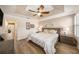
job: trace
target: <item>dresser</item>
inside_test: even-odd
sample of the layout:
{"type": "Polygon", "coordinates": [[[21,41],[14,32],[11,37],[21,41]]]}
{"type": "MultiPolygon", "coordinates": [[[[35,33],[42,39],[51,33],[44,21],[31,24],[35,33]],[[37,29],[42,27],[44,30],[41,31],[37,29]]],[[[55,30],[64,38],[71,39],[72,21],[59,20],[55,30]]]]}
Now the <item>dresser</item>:
{"type": "Polygon", "coordinates": [[[74,37],[64,36],[60,36],[60,40],[58,40],[62,43],[65,43],[71,45],[77,46],[77,42],[75,38],[74,37]]]}

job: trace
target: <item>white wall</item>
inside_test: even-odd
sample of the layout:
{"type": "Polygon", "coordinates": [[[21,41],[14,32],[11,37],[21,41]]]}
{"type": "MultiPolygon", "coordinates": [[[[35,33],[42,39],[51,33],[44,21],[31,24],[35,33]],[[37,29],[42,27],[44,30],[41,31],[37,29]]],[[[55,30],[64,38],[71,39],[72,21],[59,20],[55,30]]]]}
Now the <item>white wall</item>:
{"type": "MultiPolygon", "coordinates": [[[[50,24],[51,26],[50,27],[54,27],[54,28],[69,28],[68,34],[67,34],[68,36],[73,36],[74,33],[74,26],[73,26],[74,23],[73,23],[74,22],[74,15],[70,15],[70,16],[64,16],[64,17],[54,18],[54,19],[49,19],[50,20],[42,21],[39,24],[44,26],[46,24],[48,25],[50,24]]],[[[49,26],[48,27],[49,27],[49,26]]]]}
{"type": "Polygon", "coordinates": [[[16,5],[0,5],[0,7],[4,13],[14,13],[16,9],[16,5]]]}
{"type": "Polygon", "coordinates": [[[19,20],[18,18],[17,25],[17,35],[18,39],[22,39],[27,37],[27,35],[35,31],[37,31],[38,25],[38,21],[30,19],[24,19],[20,18],[19,20]],[[35,25],[35,28],[27,29],[26,28],[26,22],[30,22],[30,23],[35,25]]]}
{"type": "Polygon", "coordinates": [[[17,33],[16,32],[17,36],[17,40],[23,39],[27,37],[27,35],[29,32],[33,32],[37,30],[38,26],[38,21],[33,19],[29,19],[17,16],[13,15],[10,15],[6,14],[5,17],[4,28],[3,32],[5,32],[7,30],[7,26],[6,21],[10,22],[8,21],[14,21],[16,25],[16,31],[17,33]],[[30,23],[35,25],[35,28],[33,28],[29,30],[26,29],[26,22],[30,22],[30,23]]]}

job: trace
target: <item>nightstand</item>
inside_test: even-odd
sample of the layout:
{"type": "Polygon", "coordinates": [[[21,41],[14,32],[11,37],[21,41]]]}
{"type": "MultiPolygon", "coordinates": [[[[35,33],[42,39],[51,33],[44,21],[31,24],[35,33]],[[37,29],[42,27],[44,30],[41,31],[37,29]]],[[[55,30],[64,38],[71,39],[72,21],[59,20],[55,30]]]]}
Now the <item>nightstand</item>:
{"type": "Polygon", "coordinates": [[[77,46],[77,42],[75,38],[74,37],[64,36],[60,36],[60,42],[63,43],[69,44],[72,45],[77,46]]]}

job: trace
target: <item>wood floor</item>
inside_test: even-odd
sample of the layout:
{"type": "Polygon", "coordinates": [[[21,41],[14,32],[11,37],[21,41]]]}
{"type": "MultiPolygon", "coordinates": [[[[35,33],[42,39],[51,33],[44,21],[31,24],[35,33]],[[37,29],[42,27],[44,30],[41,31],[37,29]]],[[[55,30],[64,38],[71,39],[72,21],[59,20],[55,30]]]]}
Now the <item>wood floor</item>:
{"type": "Polygon", "coordinates": [[[8,40],[6,41],[0,41],[0,54],[14,54],[15,53],[14,50],[14,40],[8,40]]]}
{"type": "MultiPolygon", "coordinates": [[[[19,54],[45,54],[44,50],[42,50],[44,49],[40,47],[32,42],[31,41],[27,42],[26,39],[22,39],[24,40],[17,41],[16,46],[16,53],[19,54]]],[[[58,54],[79,54],[79,50],[74,46],[69,45],[62,43],[60,43],[58,42],[55,47],[57,52],[55,53],[58,54]]]]}

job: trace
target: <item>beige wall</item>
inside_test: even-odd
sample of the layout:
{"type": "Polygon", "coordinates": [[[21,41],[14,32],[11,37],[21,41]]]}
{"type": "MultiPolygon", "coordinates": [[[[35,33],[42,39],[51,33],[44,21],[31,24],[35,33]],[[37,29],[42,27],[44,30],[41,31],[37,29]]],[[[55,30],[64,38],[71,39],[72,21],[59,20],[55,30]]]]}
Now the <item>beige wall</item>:
{"type": "Polygon", "coordinates": [[[37,31],[38,25],[38,21],[33,19],[28,19],[23,17],[19,17],[14,15],[10,15],[6,14],[4,20],[3,31],[4,35],[5,33],[8,34],[6,33],[7,29],[7,22],[15,22],[15,26],[17,37],[18,40],[23,39],[27,37],[29,33],[31,33],[35,31],[37,31]],[[30,22],[30,23],[35,25],[35,27],[28,30],[27,28],[26,30],[26,22],[30,22]]]}
{"type": "MultiPolygon", "coordinates": [[[[57,28],[64,28],[63,31],[65,30],[67,33],[67,36],[73,36],[74,32],[74,25],[73,27],[74,21],[74,15],[69,15],[71,16],[68,16],[57,18],[44,21],[39,22],[40,26],[44,26],[57,28]],[[70,30],[66,30],[68,28],[70,30]],[[47,25],[46,26],[46,24],[47,24],[47,25]]],[[[63,33],[62,34],[63,36],[63,33]]]]}
{"type": "MultiPolygon", "coordinates": [[[[28,33],[30,32],[28,31],[32,32],[37,30],[38,26],[38,21],[36,20],[31,20],[33,19],[29,20],[28,19],[16,16],[9,15],[5,15],[5,18],[3,19],[8,20],[15,20],[16,22],[17,36],[18,41],[20,39],[26,38],[28,33]],[[35,28],[28,30],[26,30],[26,22],[29,21],[33,24],[35,24],[35,28]]],[[[71,36],[73,36],[74,32],[74,26],[73,25],[74,21],[74,17],[72,14],[71,16],[67,16],[53,19],[48,20],[39,22],[39,25],[42,26],[46,25],[47,23],[48,27],[52,27],[56,28],[54,27],[61,28],[65,28],[63,29],[68,28],[69,28],[69,31],[66,31],[69,33],[66,35],[71,36]],[[48,24],[49,24],[49,25],[48,26],[48,24]]],[[[6,27],[6,22],[4,22],[3,27],[0,28],[0,30],[2,30],[0,33],[3,31],[4,34],[7,28],[6,27]]]]}

